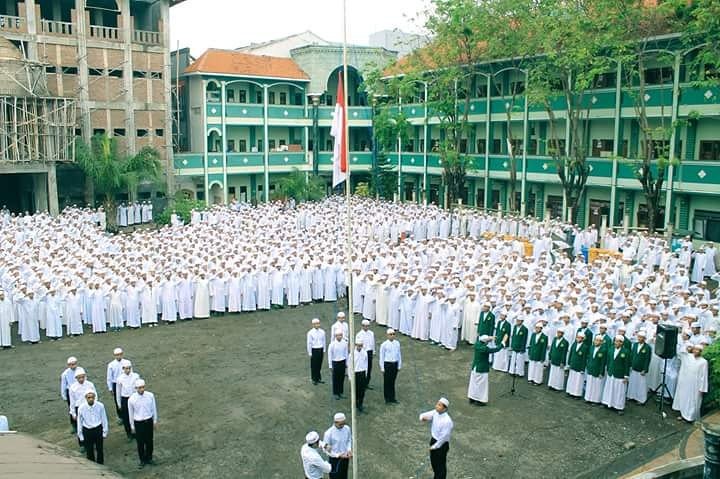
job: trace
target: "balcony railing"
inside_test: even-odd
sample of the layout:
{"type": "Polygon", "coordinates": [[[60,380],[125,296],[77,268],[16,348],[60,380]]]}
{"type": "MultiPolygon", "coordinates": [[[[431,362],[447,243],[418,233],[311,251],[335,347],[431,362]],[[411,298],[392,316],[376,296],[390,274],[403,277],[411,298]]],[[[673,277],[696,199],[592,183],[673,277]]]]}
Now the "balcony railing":
{"type": "Polygon", "coordinates": [[[41,31],[45,34],[56,35],[69,36],[73,35],[74,31],[74,26],[71,22],[67,22],[41,19],[41,31]]]}
{"type": "Polygon", "coordinates": [[[139,30],[133,30],[133,42],[142,44],[153,45],[161,45],[161,36],[160,32],[149,31],[139,30]]]}
{"type": "Polygon", "coordinates": [[[9,32],[21,33],[25,31],[25,20],[21,17],[4,15],[0,15],[0,31],[9,32]]]}
{"type": "Polygon", "coordinates": [[[115,27],[110,27],[91,25],[90,28],[90,37],[98,39],[116,41],[121,40],[120,29],[115,27]]]}

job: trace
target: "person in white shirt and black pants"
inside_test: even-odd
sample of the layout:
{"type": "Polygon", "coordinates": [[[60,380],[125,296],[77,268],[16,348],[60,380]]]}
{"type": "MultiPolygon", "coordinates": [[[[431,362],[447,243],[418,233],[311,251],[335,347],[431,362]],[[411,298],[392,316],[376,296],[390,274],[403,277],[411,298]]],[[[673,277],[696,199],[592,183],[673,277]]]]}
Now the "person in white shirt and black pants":
{"type": "Polygon", "coordinates": [[[135,435],[140,463],[140,467],[154,463],[152,458],[153,454],[154,430],[157,426],[158,419],[156,403],[153,393],[145,390],[145,380],[139,379],[135,383],[136,391],[128,401],[129,418],[132,431],[135,435]]]}
{"type": "Polygon", "coordinates": [[[103,440],[107,438],[109,427],[106,411],[104,406],[100,401],[96,401],[96,394],[94,390],[88,390],[85,394],[85,402],[79,406],[77,416],[77,434],[80,442],[84,444],[87,459],[100,464],[104,464],[103,440]]]}
{"type": "Polygon", "coordinates": [[[368,366],[366,378],[366,389],[373,389],[371,385],[370,385],[372,369],[372,363],[375,346],[375,337],[373,331],[369,329],[370,325],[370,320],[362,320],[362,329],[356,334],[356,343],[359,342],[363,343],[363,349],[367,354],[368,362],[368,366]]]}
{"type": "Polygon", "coordinates": [[[310,357],[311,380],[313,384],[323,383],[321,373],[323,359],[326,348],[326,338],[325,331],[320,328],[320,321],[317,317],[312,320],[312,329],[308,331],[306,344],[308,356],[310,357]]]}
{"type": "Polygon", "coordinates": [[[356,348],[354,356],[354,379],[356,383],[356,406],[359,412],[364,412],[363,402],[367,385],[368,355],[365,350],[362,342],[356,342],[355,344],[356,348]]]}
{"type": "Polygon", "coordinates": [[[431,421],[430,459],[434,474],[434,479],[447,479],[447,469],[446,462],[449,449],[449,443],[454,424],[447,411],[449,406],[449,401],[444,397],[439,399],[435,406],[434,410],[428,411],[420,415],[420,421],[425,422],[431,421]]]}
{"type": "Polygon", "coordinates": [[[335,399],[343,399],[344,384],[345,376],[347,372],[348,360],[348,343],[343,337],[343,333],[339,332],[335,336],[335,340],[332,341],[328,347],[328,362],[332,372],[332,389],[335,399]]]}
{"type": "Polygon", "coordinates": [[[332,469],[329,475],[330,479],[348,479],[349,463],[352,453],[352,436],[350,427],[345,424],[346,418],[343,413],[336,413],[333,418],[334,424],[324,434],[323,441],[325,444],[325,449],[329,456],[329,461],[332,469]]]}
{"type": "Polygon", "coordinates": [[[379,353],[379,366],[384,375],[384,397],[386,403],[397,403],[395,389],[395,383],[398,373],[402,366],[401,352],[399,342],[395,339],[396,333],[391,327],[387,331],[388,339],[382,343],[379,353]]]}

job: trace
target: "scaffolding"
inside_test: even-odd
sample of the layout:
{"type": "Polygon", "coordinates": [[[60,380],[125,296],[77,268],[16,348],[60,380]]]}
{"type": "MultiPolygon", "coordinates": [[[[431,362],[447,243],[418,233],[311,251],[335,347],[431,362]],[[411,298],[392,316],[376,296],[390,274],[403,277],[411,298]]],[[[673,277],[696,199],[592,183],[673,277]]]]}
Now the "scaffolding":
{"type": "Polygon", "coordinates": [[[75,150],[75,125],[76,107],[73,100],[66,98],[0,96],[0,162],[6,163],[39,162],[74,162],[75,150]]]}

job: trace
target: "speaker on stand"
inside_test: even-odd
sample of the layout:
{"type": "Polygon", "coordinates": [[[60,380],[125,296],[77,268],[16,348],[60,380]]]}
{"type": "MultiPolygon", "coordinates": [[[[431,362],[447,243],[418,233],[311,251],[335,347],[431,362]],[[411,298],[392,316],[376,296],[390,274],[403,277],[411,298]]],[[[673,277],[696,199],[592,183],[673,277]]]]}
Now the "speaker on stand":
{"type": "Polygon", "coordinates": [[[660,398],[659,413],[663,416],[664,401],[664,397],[666,393],[672,401],[673,396],[668,387],[666,381],[667,364],[668,360],[672,359],[676,356],[679,328],[675,326],[666,324],[658,324],[656,333],[654,353],[659,357],[663,359],[664,362],[661,385],[652,393],[659,394],[660,398]]]}

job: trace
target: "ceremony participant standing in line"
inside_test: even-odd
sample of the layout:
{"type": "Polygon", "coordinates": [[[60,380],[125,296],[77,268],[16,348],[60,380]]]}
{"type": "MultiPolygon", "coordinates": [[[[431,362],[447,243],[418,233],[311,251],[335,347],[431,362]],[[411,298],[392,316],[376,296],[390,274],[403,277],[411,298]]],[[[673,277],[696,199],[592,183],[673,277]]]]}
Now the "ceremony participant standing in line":
{"type": "Polygon", "coordinates": [[[336,314],[336,321],[331,327],[331,334],[334,338],[338,333],[338,332],[342,333],[344,341],[349,341],[349,327],[346,321],[346,316],[344,312],[341,311],[336,314]]]}
{"type": "Polygon", "coordinates": [[[495,328],[495,338],[497,338],[496,342],[501,348],[498,352],[494,354],[492,359],[493,369],[498,371],[507,372],[509,363],[509,344],[512,327],[507,319],[507,313],[503,311],[499,313],[500,320],[498,322],[495,328]]]}
{"type": "Polygon", "coordinates": [[[556,331],[556,337],[552,342],[549,355],[550,369],[548,380],[548,387],[555,390],[562,391],[564,390],[565,366],[567,358],[567,354],[569,346],[568,342],[564,337],[564,330],[561,328],[556,331]]]}
{"type": "Polygon", "coordinates": [[[396,338],[396,333],[394,329],[390,328],[386,331],[388,339],[383,342],[380,348],[379,355],[379,367],[384,376],[384,385],[383,392],[386,403],[398,404],[396,397],[395,384],[398,373],[402,366],[402,361],[400,345],[396,338]]]}
{"type": "Polygon", "coordinates": [[[300,454],[303,465],[304,474],[306,479],[322,479],[326,473],[330,473],[332,469],[331,464],[323,459],[319,452],[323,449],[320,446],[320,439],[319,435],[316,431],[312,431],[305,436],[305,443],[301,448],[300,454]]]}
{"type": "Polygon", "coordinates": [[[474,345],[474,356],[470,374],[470,378],[468,388],[468,396],[470,404],[475,404],[481,406],[487,405],[489,396],[489,371],[490,367],[489,360],[489,355],[499,350],[500,346],[491,347],[487,344],[496,339],[491,336],[483,335],[478,338],[474,345]]]}
{"type": "Polygon", "coordinates": [[[140,467],[154,464],[152,457],[153,455],[154,440],[153,436],[158,422],[158,416],[156,402],[153,393],[145,390],[146,385],[144,380],[138,379],[135,384],[136,392],[132,395],[128,401],[128,407],[131,430],[135,435],[140,463],[140,467]]]}
{"type": "Polygon", "coordinates": [[[364,412],[363,404],[367,382],[368,357],[363,345],[362,341],[356,341],[355,344],[356,348],[354,356],[354,379],[356,382],[356,406],[359,412],[364,412]]]}
{"type": "MultiPolygon", "coordinates": [[[[113,403],[115,403],[115,399],[117,395],[117,378],[122,372],[123,350],[118,347],[113,350],[114,359],[108,363],[106,379],[108,390],[112,393],[113,403]]],[[[116,403],[116,410],[119,421],[122,422],[121,408],[116,403]]]]}
{"type": "Polygon", "coordinates": [[[570,396],[577,399],[583,397],[583,387],[588,354],[588,347],[585,341],[585,335],[583,331],[578,331],[576,335],[576,342],[570,347],[566,369],[569,371],[566,389],[566,393],[570,396]]]}
{"type": "Polygon", "coordinates": [[[330,479],[348,479],[349,462],[352,455],[352,436],[350,427],[345,424],[346,416],[342,413],[336,413],[333,418],[334,424],[324,434],[323,440],[329,456],[329,461],[332,468],[329,475],[330,479]]]}
{"type": "Polygon", "coordinates": [[[637,342],[632,345],[632,353],[631,366],[627,394],[627,399],[633,400],[640,404],[644,404],[647,400],[648,389],[646,376],[649,370],[652,352],[651,348],[646,342],[646,333],[643,329],[636,333],[637,342]]]}
{"type": "Polygon", "coordinates": [[[702,352],[705,347],[701,344],[688,345],[687,350],[681,351],[679,355],[681,365],[678,376],[678,380],[672,407],[672,409],[680,412],[678,419],[693,422],[699,419],[701,410],[702,400],[702,395],[708,391],[708,365],[707,360],[702,357],[702,352]]]}
{"type": "Polygon", "coordinates": [[[484,302],[477,321],[477,334],[469,338],[470,343],[474,343],[477,337],[485,335],[489,336],[493,335],[495,328],[495,316],[491,309],[492,306],[490,302],[484,302]]]}
{"type": "Polygon", "coordinates": [[[0,346],[4,349],[12,348],[11,324],[15,321],[15,309],[10,297],[5,295],[5,292],[0,290],[0,346]]]}
{"type": "Polygon", "coordinates": [[[131,423],[129,415],[128,402],[135,390],[135,382],[139,379],[139,375],[132,371],[132,363],[128,360],[123,359],[121,362],[121,372],[116,379],[116,391],[115,398],[116,406],[120,409],[120,413],[123,424],[128,440],[132,440],[131,423]]]}
{"type": "Polygon", "coordinates": [[[585,401],[594,405],[601,402],[604,384],[606,366],[608,350],[602,335],[596,335],[593,340],[594,342],[593,347],[589,352],[585,378],[586,382],[585,396],[584,397],[585,401]]]}
{"type": "Polygon", "coordinates": [[[77,432],[80,443],[84,444],[87,459],[104,465],[103,440],[107,437],[109,428],[107,416],[104,405],[100,401],[96,401],[96,395],[94,390],[88,390],[85,394],[85,401],[78,409],[77,421],[78,425],[78,430],[77,432]]]}
{"type": "Polygon", "coordinates": [[[526,348],[528,337],[528,332],[527,328],[523,323],[523,319],[521,316],[517,316],[516,323],[513,327],[510,342],[510,358],[508,371],[511,375],[524,376],[526,348]]]}
{"type": "Polygon", "coordinates": [[[630,367],[630,353],[622,346],[625,340],[623,336],[617,335],[614,340],[614,349],[608,353],[607,373],[607,377],[602,396],[602,403],[612,409],[617,410],[618,414],[622,415],[625,405],[626,393],[626,389],[630,367]]]}
{"type": "Polygon", "coordinates": [[[368,363],[366,382],[366,389],[372,390],[373,388],[370,384],[372,369],[372,362],[375,346],[375,339],[374,332],[370,328],[370,321],[366,320],[362,320],[361,330],[356,335],[355,341],[363,343],[363,350],[367,353],[368,363]]]}
{"type": "Polygon", "coordinates": [[[69,389],[75,381],[76,371],[78,362],[76,357],[72,356],[67,359],[67,368],[61,373],[60,382],[60,386],[61,398],[67,403],[69,420],[74,434],[77,432],[76,425],[70,412],[70,402],[69,389]]]}
{"type": "Polygon", "coordinates": [[[430,457],[431,464],[434,474],[434,479],[447,479],[447,456],[449,449],[449,443],[454,424],[447,411],[449,406],[449,402],[446,398],[442,397],[437,402],[434,409],[421,414],[419,418],[422,422],[431,422],[430,457]]]}
{"type": "Polygon", "coordinates": [[[528,348],[528,381],[536,385],[543,385],[544,365],[547,356],[548,340],[547,336],[542,332],[543,326],[541,321],[535,322],[535,330],[531,336],[528,348]]]}
{"type": "MultiPolygon", "coordinates": [[[[68,392],[70,402],[69,411],[76,430],[78,429],[77,415],[79,407],[85,402],[85,394],[89,391],[95,392],[97,398],[97,392],[93,383],[86,379],[86,373],[84,369],[78,366],[75,371],[75,382],[70,387],[68,392]]],[[[82,449],[84,446],[81,440],[79,439],[79,445],[82,449]]]]}
{"type": "Polygon", "coordinates": [[[343,333],[339,331],[335,335],[335,340],[330,343],[327,349],[329,366],[332,371],[332,386],[333,394],[337,400],[343,398],[345,376],[348,369],[348,343],[343,337],[343,333]]]}
{"type": "Polygon", "coordinates": [[[315,386],[319,383],[323,383],[321,373],[323,359],[326,348],[326,336],[325,332],[320,326],[320,321],[317,317],[311,320],[312,327],[308,332],[306,336],[306,346],[308,355],[310,359],[311,380],[315,386]]]}

